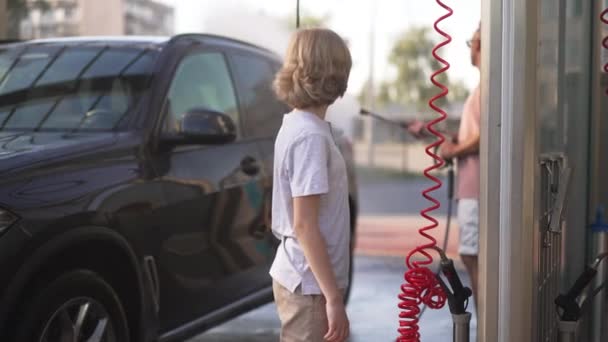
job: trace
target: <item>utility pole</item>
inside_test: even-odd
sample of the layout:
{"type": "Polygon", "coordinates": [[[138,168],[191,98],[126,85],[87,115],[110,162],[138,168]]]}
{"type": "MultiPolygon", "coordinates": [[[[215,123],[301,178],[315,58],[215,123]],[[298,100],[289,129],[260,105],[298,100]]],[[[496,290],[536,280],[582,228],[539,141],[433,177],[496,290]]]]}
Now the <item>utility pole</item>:
{"type": "MultiPolygon", "coordinates": [[[[367,94],[367,103],[371,112],[375,111],[374,77],[375,51],[375,26],[377,7],[375,0],[370,0],[371,10],[369,51],[370,55],[369,74],[367,94]]],[[[366,119],[366,136],[368,151],[368,166],[373,167],[375,163],[374,158],[375,153],[374,148],[374,120],[370,115],[366,119]]]]}
{"type": "Polygon", "coordinates": [[[7,35],[8,27],[7,23],[8,21],[8,7],[7,0],[0,0],[0,39],[4,39],[8,38],[7,35]]]}
{"type": "Polygon", "coordinates": [[[297,0],[296,3],[296,29],[299,29],[300,27],[300,0],[297,0]]]}

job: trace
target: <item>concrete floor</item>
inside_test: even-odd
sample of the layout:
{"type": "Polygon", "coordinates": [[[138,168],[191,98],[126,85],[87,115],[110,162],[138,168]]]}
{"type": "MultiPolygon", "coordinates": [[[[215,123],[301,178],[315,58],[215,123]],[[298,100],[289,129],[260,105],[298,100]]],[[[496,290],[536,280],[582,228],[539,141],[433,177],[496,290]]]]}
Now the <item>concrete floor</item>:
{"type": "MultiPolygon", "coordinates": [[[[379,257],[357,256],[355,260],[355,278],[351,301],[348,307],[348,312],[351,325],[351,342],[383,342],[395,341],[397,335],[396,331],[398,320],[397,296],[403,277],[404,268],[402,259],[397,257],[379,257]]],[[[279,341],[280,324],[277,317],[274,304],[270,304],[238,317],[187,342],[267,342],[279,341]]],[[[440,310],[427,310],[421,320],[420,330],[423,342],[443,342],[450,341],[452,337],[452,325],[451,318],[447,306],[440,310]]],[[[474,317],[471,324],[471,341],[475,341],[476,321],[474,317]]],[[[468,284],[469,280],[464,274],[461,266],[460,273],[464,282],[468,284]]]]}

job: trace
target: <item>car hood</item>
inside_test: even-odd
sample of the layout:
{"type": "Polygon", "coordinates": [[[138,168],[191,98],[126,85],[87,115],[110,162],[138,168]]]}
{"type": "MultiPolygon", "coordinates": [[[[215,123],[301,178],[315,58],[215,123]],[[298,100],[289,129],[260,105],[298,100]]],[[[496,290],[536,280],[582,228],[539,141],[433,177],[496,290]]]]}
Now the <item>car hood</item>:
{"type": "Polygon", "coordinates": [[[67,156],[75,156],[83,153],[96,151],[103,147],[114,144],[116,140],[117,133],[112,132],[104,133],[77,133],[55,132],[0,132],[0,174],[4,174],[14,172],[24,168],[44,166],[45,163],[51,163],[67,156]]]}

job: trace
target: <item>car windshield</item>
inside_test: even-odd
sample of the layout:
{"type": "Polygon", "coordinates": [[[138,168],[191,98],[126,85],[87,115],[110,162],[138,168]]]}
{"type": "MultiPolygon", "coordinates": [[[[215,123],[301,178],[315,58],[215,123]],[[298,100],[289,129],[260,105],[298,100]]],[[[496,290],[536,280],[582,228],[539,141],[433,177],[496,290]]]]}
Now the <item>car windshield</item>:
{"type": "Polygon", "coordinates": [[[149,82],[157,52],[149,49],[125,47],[42,45],[33,45],[16,48],[0,48],[0,131],[23,130],[30,131],[109,131],[114,130],[133,108],[143,93],[149,86],[149,82]]]}

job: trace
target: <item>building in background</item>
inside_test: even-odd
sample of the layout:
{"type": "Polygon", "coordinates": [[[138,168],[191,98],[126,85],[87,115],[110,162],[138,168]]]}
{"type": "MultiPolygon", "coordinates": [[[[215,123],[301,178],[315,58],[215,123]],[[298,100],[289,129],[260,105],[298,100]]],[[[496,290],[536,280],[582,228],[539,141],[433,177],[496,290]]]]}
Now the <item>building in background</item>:
{"type": "MultiPolygon", "coordinates": [[[[153,0],[46,0],[48,8],[39,8],[33,5],[27,15],[21,20],[20,37],[24,39],[45,38],[65,36],[118,35],[172,35],[174,24],[174,12],[173,8],[153,0]]],[[[33,4],[36,0],[26,0],[33,4]]]]}
{"type": "Polygon", "coordinates": [[[128,35],[154,35],[161,36],[172,35],[174,30],[174,11],[172,7],[156,1],[150,0],[124,0],[125,12],[125,33],[128,35]]]}
{"type": "Polygon", "coordinates": [[[7,23],[8,19],[7,10],[7,0],[0,0],[0,39],[5,39],[7,36],[7,23]]]}

